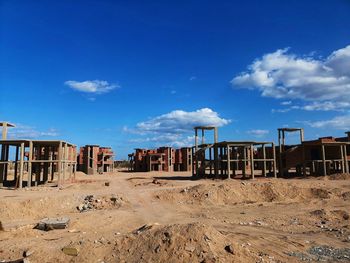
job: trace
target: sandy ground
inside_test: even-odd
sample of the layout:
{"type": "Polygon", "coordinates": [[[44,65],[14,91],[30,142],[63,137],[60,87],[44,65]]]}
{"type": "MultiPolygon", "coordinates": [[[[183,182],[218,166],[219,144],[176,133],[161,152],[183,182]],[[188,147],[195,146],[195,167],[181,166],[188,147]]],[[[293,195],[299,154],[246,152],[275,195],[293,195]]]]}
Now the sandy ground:
{"type": "Polygon", "coordinates": [[[21,259],[24,251],[28,251],[30,255],[27,262],[303,262],[308,261],[349,262],[350,234],[349,222],[350,200],[350,177],[345,175],[325,178],[289,179],[221,180],[191,180],[189,173],[138,173],[116,172],[112,174],[89,176],[79,173],[75,183],[65,184],[62,188],[45,186],[20,190],[0,189],[0,219],[3,229],[0,233],[0,262],[21,259]],[[40,219],[47,217],[61,217],[68,216],[71,220],[67,229],[44,231],[33,228],[40,219]],[[93,195],[94,207],[84,212],[78,212],[77,206],[84,204],[84,198],[89,195],[93,195]],[[68,246],[78,250],[78,256],[66,255],[61,249],[68,246]],[[118,206],[111,202],[111,198],[118,198],[118,206]]]}

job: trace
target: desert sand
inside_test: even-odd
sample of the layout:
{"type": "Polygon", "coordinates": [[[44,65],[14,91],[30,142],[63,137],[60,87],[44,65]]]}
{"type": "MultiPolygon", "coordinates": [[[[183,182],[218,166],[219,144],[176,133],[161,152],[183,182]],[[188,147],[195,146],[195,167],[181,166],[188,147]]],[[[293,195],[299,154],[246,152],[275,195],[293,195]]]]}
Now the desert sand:
{"type": "Polygon", "coordinates": [[[2,226],[0,233],[0,262],[22,260],[24,251],[28,255],[24,262],[311,262],[315,261],[336,262],[350,262],[350,231],[349,227],[350,195],[350,175],[341,175],[313,178],[296,178],[292,179],[258,178],[254,180],[191,180],[190,173],[131,173],[123,171],[93,176],[78,173],[75,182],[67,183],[60,187],[49,185],[20,190],[0,189],[0,219],[2,226]],[[68,228],[48,231],[44,231],[34,228],[39,221],[46,218],[69,217],[70,221],[68,228]],[[66,247],[78,252],[77,256],[67,255],[62,249],[66,247]]]}

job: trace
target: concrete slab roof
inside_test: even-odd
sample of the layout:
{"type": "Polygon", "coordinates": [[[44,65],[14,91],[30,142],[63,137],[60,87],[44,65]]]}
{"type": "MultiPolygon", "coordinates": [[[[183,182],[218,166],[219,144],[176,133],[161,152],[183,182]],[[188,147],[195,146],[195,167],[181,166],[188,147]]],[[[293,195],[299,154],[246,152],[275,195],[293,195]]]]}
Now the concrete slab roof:
{"type": "Polygon", "coordinates": [[[1,121],[0,124],[0,126],[5,126],[6,125],[8,127],[15,127],[15,125],[8,122],[1,121]]]}

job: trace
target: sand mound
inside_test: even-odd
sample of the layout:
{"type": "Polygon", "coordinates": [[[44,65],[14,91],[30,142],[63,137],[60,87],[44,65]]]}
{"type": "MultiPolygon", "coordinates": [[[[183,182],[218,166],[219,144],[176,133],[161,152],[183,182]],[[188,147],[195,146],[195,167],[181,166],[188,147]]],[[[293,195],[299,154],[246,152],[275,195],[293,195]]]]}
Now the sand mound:
{"type": "Polygon", "coordinates": [[[244,203],[267,202],[296,201],[300,201],[312,199],[328,199],[332,197],[333,193],[323,188],[311,187],[313,188],[300,187],[290,183],[279,184],[268,182],[243,182],[239,183],[235,182],[223,182],[225,183],[209,184],[201,184],[179,190],[165,190],[156,194],[156,198],[163,200],[174,201],[182,203],[193,204],[203,203],[206,204],[231,204],[244,203]]]}
{"type": "Polygon", "coordinates": [[[163,226],[144,226],[139,230],[116,241],[113,251],[114,258],[113,262],[207,262],[253,262],[254,256],[245,249],[236,244],[232,244],[226,237],[212,227],[197,223],[189,224],[178,224],[163,226]]]}
{"type": "Polygon", "coordinates": [[[333,180],[350,180],[350,174],[345,174],[341,173],[339,174],[334,174],[327,177],[326,178],[326,179],[333,180]]]}

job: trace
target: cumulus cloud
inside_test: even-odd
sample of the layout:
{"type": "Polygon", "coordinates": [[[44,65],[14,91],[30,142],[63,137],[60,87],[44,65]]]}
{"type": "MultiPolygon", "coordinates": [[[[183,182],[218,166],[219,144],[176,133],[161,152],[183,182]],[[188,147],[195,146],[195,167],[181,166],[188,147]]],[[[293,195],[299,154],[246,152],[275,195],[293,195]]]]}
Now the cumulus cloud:
{"type": "Polygon", "coordinates": [[[55,137],[59,135],[59,134],[56,129],[51,128],[46,131],[40,131],[38,130],[34,127],[29,126],[20,124],[16,124],[16,127],[15,127],[8,129],[8,137],[11,139],[36,139],[44,137],[55,137]]]}
{"type": "Polygon", "coordinates": [[[90,80],[79,82],[80,81],[68,80],[70,81],[65,81],[65,85],[69,86],[70,88],[81,92],[93,94],[100,94],[107,93],[111,91],[116,88],[119,88],[119,86],[115,84],[109,84],[107,81],[103,80],[94,80],[90,81],[90,80]]]}
{"type": "Polygon", "coordinates": [[[287,48],[278,50],[272,53],[265,54],[262,58],[258,58],[249,66],[247,71],[241,73],[232,79],[231,83],[236,88],[256,89],[260,91],[262,96],[280,99],[302,100],[306,102],[305,110],[318,110],[322,109],[309,102],[316,102],[320,106],[325,106],[326,111],[331,109],[328,107],[332,102],[336,109],[350,107],[350,44],[344,48],[332,52],[327,58],[323,59],[315,58],[311,56],[299,56],[289,53],[287,48]],[[328,102],[323,104],[321,102],[328,102]]]}
{"type": "Polygon", "coordinates": [[[149,142],[157,146],[166,145],[176,147],[180,147],[193,145],[194,139],[192,135],[194,126],[215,126],[220,127],[229,124],[231,120],[221,118],[218,113],[208,108],[205,108],[190,112],[181,110],[177,110],[149,119],[149,120],[137,123],[135,129],[130,129],[127,127],[123,127],[123,131],[130,133],[135,133],[145,137],[129,140],[134,143],[149,142]]]}
{"type": "Polygon", "coordinates": [[[306,124],[312,127],[317,128],[337,129],[342,130],[346,130],[346,131],[350,130],[350,115],[345,115],[341,116],[337,116],[333,118],[328,120],[324,120],[313,122],[306,122],[306,124]]]}
{"type": "Polygon", "coordinates": [[[208,108],[204,108],[192,112],[188,112],[181,110],[176,110],[166,114],[161,115],[146,121],[138,123],[136,126],[137,130],[145,132],[172,133],[182,133],[192,131],[194,126],[216,126],[218,127],[226,125],[231,122],[228,119],[220,118],[218,113],[208,108]]]}
{"type": "Polygon", "coordinates": [[[257,138],[263,137],[268,134],[269,134],[269,131],[268,130],[260,129],[255,129],[247,131],[247,133],[255,137],[259,137],[257,138]]]}

